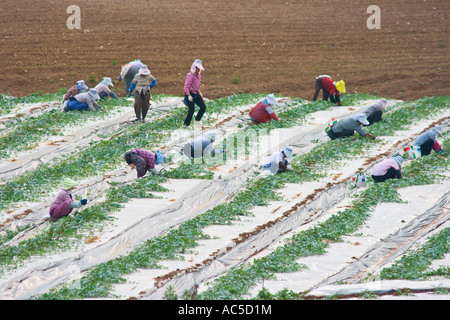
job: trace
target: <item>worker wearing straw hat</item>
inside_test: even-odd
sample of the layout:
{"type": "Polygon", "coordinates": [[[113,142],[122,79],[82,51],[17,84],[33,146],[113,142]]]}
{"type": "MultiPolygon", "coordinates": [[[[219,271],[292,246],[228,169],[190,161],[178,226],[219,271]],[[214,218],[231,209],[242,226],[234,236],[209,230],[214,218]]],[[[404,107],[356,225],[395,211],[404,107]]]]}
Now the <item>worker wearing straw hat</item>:
{"type": "Polygon", "coordinates": [[[345,86],[345,82],[342,80],[336,82],[332,80],[330,76],[326,75],[323,75],[316,77],[315,88],[315,92],[313,97],[313,101],[316,101],[321,89],[323,92],[323,100],[327,101],[329,97],[332,103],[336,103],[338,106],[342,105],[340,101],[340,93],[345,93],[346,91],[345,86]]]}

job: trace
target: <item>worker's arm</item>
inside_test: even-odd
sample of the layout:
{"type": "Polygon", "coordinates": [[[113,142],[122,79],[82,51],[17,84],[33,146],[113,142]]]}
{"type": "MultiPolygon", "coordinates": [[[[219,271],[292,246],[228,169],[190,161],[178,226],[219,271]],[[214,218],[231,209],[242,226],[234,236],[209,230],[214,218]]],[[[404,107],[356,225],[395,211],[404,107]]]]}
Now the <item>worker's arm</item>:
{"type": "Polygon", "coordinates": [[[157,81],[157,79],[155,78],[150,85],[150,88],[152,88],[156,85],[157,81]]]}
{"type": "Polygon", "coordinates": [[[277,116],[274,112],[271,106],[267,106],[269,107],[266,107],[266,111],[267,111],[271,119],[275,120],[279,120],[277,116]]]}

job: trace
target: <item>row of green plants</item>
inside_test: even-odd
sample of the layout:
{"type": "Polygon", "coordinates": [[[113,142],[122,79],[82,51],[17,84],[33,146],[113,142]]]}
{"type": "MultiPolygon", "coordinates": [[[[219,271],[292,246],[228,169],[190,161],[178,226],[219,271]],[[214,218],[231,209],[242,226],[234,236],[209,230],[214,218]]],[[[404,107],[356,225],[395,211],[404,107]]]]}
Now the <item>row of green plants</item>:
{"type": "MultiPolygon", "coordinates": [[[[208,238],[201,230],[206,226],[202,221],[207,216],[206,223],[224,223],[231,224],[242,215],[249,214],[245,209],[258,205],[265,205],[268,201],[276,199],[276,190],[282,188],[286,182],[302,182],[300,175],[304,174],[305,181],[312,177],[307,171],[313,170],[309,168],[308,170],[300,171],[295,170],[286,174],[274,176],[252,182],[231,201],[220,205],[202,215],[171,231],[165,236],[147,241],[143,246],[132,253],[141,256],[140,252],[146,253],[143,257],[144,261],[136,264],[130,264],[128,257],[117,258],[107,263],[98,266],[83,278],[81,289],[75,290],[68,288],[63,288],[59,292],[54,290],[42,298],[47,299],[83,298],[91,296],[88,288],[96,288],[104,294],[108,293],[115,281],[124,281],[123,275],[132,272],[139,266],[145,266],[150,259],[153,265],[167,256],[161,257],[150,255],[151,252],[159,252],[163,249],[170,250],[170,259],[177,258],[176,254],[184,253],[195,245],[195,239],[208,238]],[[98,279],[99,272],[103,275],[110,273],[114,275],[114,279],[98,279]],[[122,271],[120,278],[116,275],[122,271]],[[162,240],[164,245],[159,247],[162,240]]],[[[347,152],[346,146],[350,145],[356,141],[362,141],[366,144],[374,143],[368,140],[355,137],[340,140],[343,144],[341,148],[336,149],[338,153],[347,152]]],[[[314,244],[309,242],[305,244],[305,248],[310,248],[309,252],[316,252],[314,244]]],[[[389,193],[380,192],[390,201],[392,197],[386,197],[389,193]]],[[[337,141],[330,141],[326,145],[340,143],[337,141]]],[[[280,264],[272,270],[282,270],[280,264]]],[[[287,266],[284,270],[293,270],[291,266],[287,266]]],[[[355,156],[351,153],[347,153],[348,157],[355,156]]],[[[322,148],[328,151],[330,148],[322,148]]],[[[319,155],[316,159],[322,159],[319,155]]],[[[294,162],[302,163],[300,160],[294,162]]],[[[390,195],[395,199],[395,195],[390,195]]]]}

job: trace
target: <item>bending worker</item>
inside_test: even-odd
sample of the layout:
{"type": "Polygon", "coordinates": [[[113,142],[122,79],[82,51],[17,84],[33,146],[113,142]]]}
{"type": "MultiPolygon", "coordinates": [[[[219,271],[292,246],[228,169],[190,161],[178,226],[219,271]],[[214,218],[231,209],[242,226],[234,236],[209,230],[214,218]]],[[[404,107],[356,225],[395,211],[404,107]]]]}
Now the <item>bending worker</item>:
{"type": "Polygon", "coordinates": [[[374,166],[372,173],[372,177],[375,183],[379,182],[383,182],[388,179],[396,179],[394,178],[401,179],[401,165],[404,160],[401,156],[397,155],[391,158],[385,159],[374,166]]]}
{"type": "Polygon", "coordinates": [[[373,123],[381,121],[383,112],[386,107],[387,101],[386,99],[381,99],[371,104],[365,109],[364,114],[366,114],[369,125],[372,125],[373,123]]]}
{"type": "Polygon", "coordinates": [[[79,80],[75,85],[70,88],[64,96],[62,102],[63,103],[76,95],[80,93],[82,93],[86,92],[88,88],[85,84],[84,80],[79,80]]]}
{"type": "Polygon", "coordinates": [[[105,99],[104,98],[104,97],[109,96],[112,98],[117,98],[117,96],[110,88],[109,90],[109,86],[114,86],[110,77],[104,77],[102,81],[96,85],[95,89],[97,89],[97,91],[101,100],[105,99]]]}
{"type": "Polygon", "coordinates": [[[76,110],[80,111],[87,110],[95,111],[102,108],[97,104],[96,100],[99,100],[100,98],[95,87],[86,92],[78,94],[74,97],[72,97],[68,100],[67,104],[64,108],[64,111],[76,110]]]}
{"type": "Polygon", "coordinates": [[[155,77],[151,75],[150,71],[146,65],[142,65],[139,70],[139,72],[134,78],[129,88],[128,97],[134,89],[136,89],[135,94],[134,107],[136,118],[134,121],[140,121],[145,122],[145,118],[148,112],[150,105],[151,93],[151,89],[155,86],[157,81],[155,77]]]}
{"type": "Polygon", "coordinates": [[[80,201],[73,200],[72,191],[76,188],[77,184],[75,181],[69,178],[65,178],[63,181],[61,190],[55,199],[50,206],[49,214],[51,218],[58,219],[62,217],[67,216],[74,208],[78,208],[87,203],[87,199],[83,199],[80,201]]]}
{"type": "Polygon", "coordinates": [[[362,128],[362,125],[368,125],[369,123],[364,113],[362,113],[357,115],[353,118],[347,118],[334,124],[328,129],[327,134],[331,140],[335,140],[337,138],[352,136],[356,130],[361,136],[365,137],[366,136],[375,139],[376,137],[370,133],[366,133],[362,128]]]}
{"type": "Polygon", "coordinates": [[[285,171],[289,170],[288,164],[292,161],[293,156],[293,152],[291,148],[292,147],[286,146],[283,150],[276,152],[269,157],[263,165],[263,170],[270,170],[273,174],[285,172],[285,171]]]}
{"type": "Polygon", "coordinates": [[[267,122],[271,120],[279,120],[277,116],[274,112],[272,108],[273,105],[274,107],[277,103],[274,94],[269,94],[268,96],[261,101],[250,111],[249,115],[252,121],[257,124],[267,122]]]}
{"type": "Polygon", "coordinates": [[[135,75],[138,74],[140,68],[143,64],[139,59],[135,59],[137,60],[132,61],[125,65],[123,65],[120,73],[116,81],[120,81],[124,80],[125,82],[125,94],[129,93],[129,88],[133,79],[134,79],[135,75]]]}
{"type": "Polygon", "coordinates": [[[213,132],[205,135],[186,144],[182,149],[182,153],[189,158],[196,158],[214,156],[224,153],[224,149],[220,150],[214,149],[213,143],[216,138],[216,134],[213,132]]]}
{"type": "Polygon", "coordinates": [[[442,127],[438,125],[435,125],[434,127],[421,134],[415,141],[413,144],[415,146],[420,146],[422,156],[430,154],[432,149],[436,151],[437,152],[443,153],[443,149],[437,141],[436,136],[438,135],[442,135],[442,127]]]}
{"type": "Polygon", "coordinates": [[[313,101],[316,101],[318,96],[321,89],[323,90],[323,100],[328,101],[328,97],[332,103],[337,103],[338,106],[341,106],[340,97],[339,93],[346,93],[345,85],[345,81],[341,80],[337,82],[333,81],[330,76],[326,75],[321,75],[316,78],[315,87],[315,92],[313,97],[313,101]]]}
{"type": "Polygon", "coordinates": [[[165,161],[165,157],[160,151],[156,151],[156,153],[153,153],[147,150],[139,148],[137,148],[129,151],[124,154],[123,157],[127,164],[131,166],[136,168],[137,172],[137,177],[141,178],[149,171],[154,175],[160,175],[160,171],[155,168],[155,165],[159,165],[165,161]]]}

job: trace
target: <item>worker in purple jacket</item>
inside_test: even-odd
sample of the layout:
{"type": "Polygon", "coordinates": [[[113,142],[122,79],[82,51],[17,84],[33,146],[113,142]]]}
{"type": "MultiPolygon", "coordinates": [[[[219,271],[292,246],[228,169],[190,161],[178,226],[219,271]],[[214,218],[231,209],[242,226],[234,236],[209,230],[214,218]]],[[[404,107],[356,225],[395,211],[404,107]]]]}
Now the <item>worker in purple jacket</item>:
{"type": "Polygon", "coordinates": [[[204,69],[202,65],[202,60],[196,59],[192,65],[189,73],[186,75],[184,89],[185,97],[183,102],[188,108],[188,113],[184,122],[184,127],[189,126],[195,111],[195,104],[200,108],[195,118],[196,123],[200,121],[206,109],[206,106],[201,93],[200,89],[201,77],[201,73],[204,69]]]}
{"type": "Polygon", "coordinates": [[[87,199],[83,199],[80,201],[75,201],[72,197],[72,191],[76,188],[77,184],[75,181],[69,178],[65,178],[63,181],[61,190],[55,199],[50,206],[49,214],[51,218],[58,219],[62,217],[67,216],[74,208],[78,208],[87,204],[87,199]]]}
{"type": "Polygon", "coordinates": [[[138,179],[143,177],[149,171],[154,175],[159,175],[160,173],[155,167],[155,165],[159,165],[165,161],[165,157],[164,154],[157,150],[155,154],[147,150],[139,148],[135,148],[127,152],[123,156],[124,160],[126,161],[129,166],[135,167],[137,171],[137,175],[138,179]]]}

